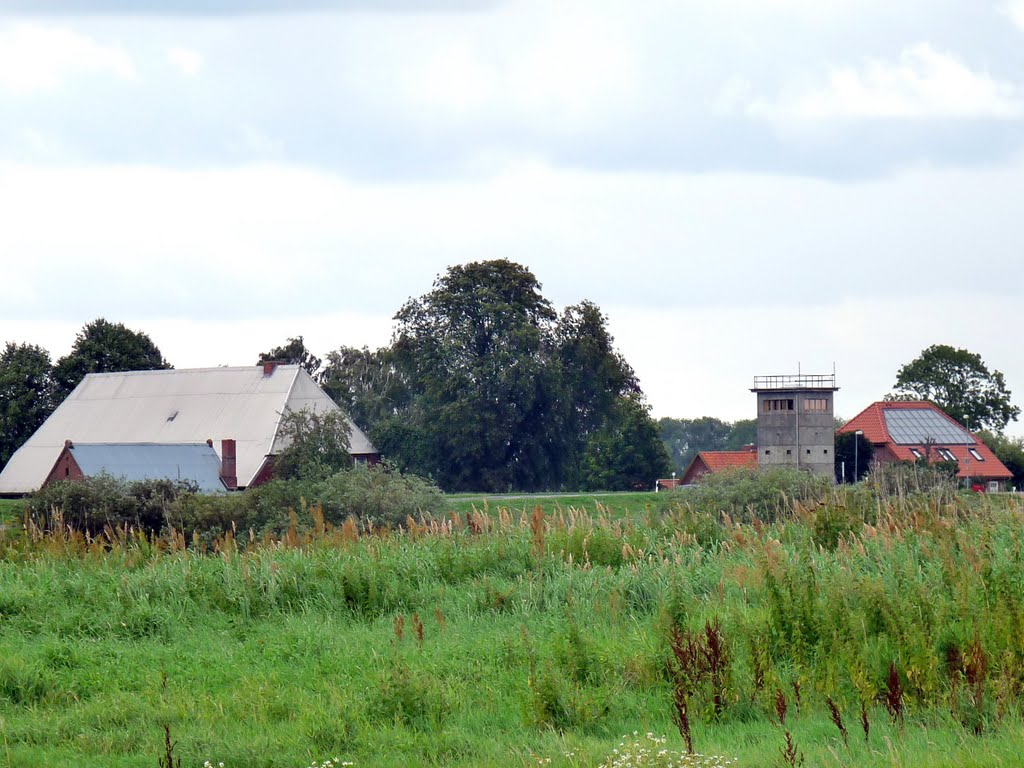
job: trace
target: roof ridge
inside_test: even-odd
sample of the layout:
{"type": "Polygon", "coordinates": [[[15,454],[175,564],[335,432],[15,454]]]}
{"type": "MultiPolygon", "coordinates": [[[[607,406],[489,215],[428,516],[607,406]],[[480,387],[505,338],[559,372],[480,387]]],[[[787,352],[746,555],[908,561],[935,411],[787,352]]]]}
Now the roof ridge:
{"type": "MultiPolygon", "coordinates": [[[[85,378],[92,377],[132,376],[141,375],[163,375],[218,372],[254,372],[262,368],[262,364],[234,366],[229,365],[204,367],[186,368],[148,369],[143,370],[91,372],[86,374],[85,378]]],[[[301,369],[301,365],[297,363],[278,363],[276,368],[301,369]]]]}

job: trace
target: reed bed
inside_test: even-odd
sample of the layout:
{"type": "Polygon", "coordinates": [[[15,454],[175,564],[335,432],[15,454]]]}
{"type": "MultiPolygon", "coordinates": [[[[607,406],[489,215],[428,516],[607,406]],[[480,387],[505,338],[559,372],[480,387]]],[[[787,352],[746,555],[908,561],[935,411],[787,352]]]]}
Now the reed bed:
{"type": "Polygon", "coordinates": [[[666,735],[665,754],[700,753],[730,765],[969,766],[1019,765],[1024,677],[1024,510],[1016,497],[969,498],[945,494],[885,498],[839,489],[811,502],[780,499],[772,524],[681,504],[625,518],[602,508],[522,511],[482,508],[440,519],[409,519],[400,531],[326,524],[316,507],[294,511],[290,528],[278,538],[234,530],[211,541],[109,528],[90,536],[57,523],[44,530],[29,522],[0,531],[0,765],[151,766],[162,755],[187,766],[303,766],[332,758],[361,765],[612,765],[622,733],[666,735]]]}

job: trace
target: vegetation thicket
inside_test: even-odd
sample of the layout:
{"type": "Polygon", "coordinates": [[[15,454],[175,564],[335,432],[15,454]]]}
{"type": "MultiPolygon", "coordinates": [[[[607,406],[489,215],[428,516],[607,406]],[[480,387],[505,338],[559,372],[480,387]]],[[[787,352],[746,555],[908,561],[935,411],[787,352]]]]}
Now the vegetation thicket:
{"type": "Polygon", "coordinates": [[[740,765],[941,766],[1017,766],[1024,723],[1024,511],[1017,496],[966,496],[938,484],[883,494],[870,484],[834,489],[803,478],[735,474],[705,493],[664,495],[642,516],[612,517],[603,507],[517,514],[499,506],[462,515],[409,517],[401,530],[377,529],[355,517],[332,524],[318,503],[293,506],[281,536],[252,537],[242,529],[189,541],[176,530],[157,536],[114,526],[88,536],[65,525],[6,527],[0,534],[0,754],[6,765],[151,766],[158,756],[190,765],[301,767],[329,757],[362,765],[655,765],[660,749],[726,756],[694,765],[740,765]]]}

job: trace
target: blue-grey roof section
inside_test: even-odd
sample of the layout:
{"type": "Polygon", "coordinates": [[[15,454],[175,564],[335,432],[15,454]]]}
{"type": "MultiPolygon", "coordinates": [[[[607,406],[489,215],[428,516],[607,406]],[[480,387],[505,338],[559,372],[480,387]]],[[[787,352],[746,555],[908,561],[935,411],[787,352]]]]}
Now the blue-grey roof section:
{"type": "Polygon", "coordinates": [[[949,419],[931,409],[925,408],[896,409],[883,407],[884,416],[889,434],[895,443],[901,445],[924,445],[930,441],[938,445],[974,445],[976,441],[967,431],[949,419]]]}
{"type": "Polygon", "coordinates": [[[153,479],[186,480],[196,483],[202,493],[224,492],[225,487],[220,478],[220,460],[212,447],[206,444],[116,444],[76,443],[69,449],[79,467],[87,477],[104,473],[130,481],[153,479]]]}

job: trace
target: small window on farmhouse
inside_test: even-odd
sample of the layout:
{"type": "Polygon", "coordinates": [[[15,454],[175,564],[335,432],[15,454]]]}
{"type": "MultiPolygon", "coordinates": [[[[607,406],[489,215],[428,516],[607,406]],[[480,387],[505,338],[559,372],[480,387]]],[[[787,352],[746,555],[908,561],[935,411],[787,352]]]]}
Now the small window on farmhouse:
{"type": "Polygon", "coordinates": [[[969,451],[971,455],[975,460],[980,461],[984,461],[984,457],[974,448],[970,448],[969,451]]]}
{"type": "Polygon", "coordinates": [[[922,455],[920,451],[916,448],[910,448],[910,450],[913,455],[916,459],[918,459],[922,458],[922,455]]]}

